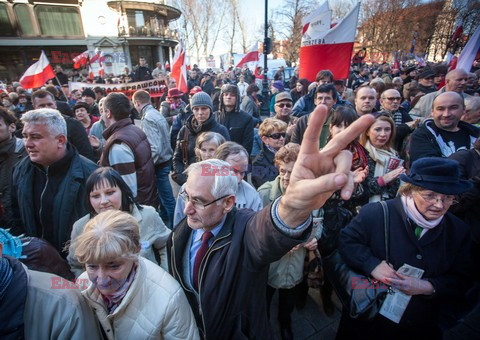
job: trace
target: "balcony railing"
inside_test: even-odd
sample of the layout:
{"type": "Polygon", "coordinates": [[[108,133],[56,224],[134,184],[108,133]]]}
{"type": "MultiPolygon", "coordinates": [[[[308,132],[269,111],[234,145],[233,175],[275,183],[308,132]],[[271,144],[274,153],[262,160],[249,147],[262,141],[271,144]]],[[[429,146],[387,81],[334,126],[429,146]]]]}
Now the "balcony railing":
{"type": "Polygon", "coordinates": [[[178,32],[174,30],[164,27],[153,27],[148,24],[142,27],[126,26],[120,26],[118,30],[119,37],[146,37],[159,38],[171,40],[178,40],[178,32]]]}

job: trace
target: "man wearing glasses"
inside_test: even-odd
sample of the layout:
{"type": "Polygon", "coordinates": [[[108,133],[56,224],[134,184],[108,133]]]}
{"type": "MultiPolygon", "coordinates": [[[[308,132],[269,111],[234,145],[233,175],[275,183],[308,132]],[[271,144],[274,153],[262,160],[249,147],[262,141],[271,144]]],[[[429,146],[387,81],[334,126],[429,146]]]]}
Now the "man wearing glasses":
{"type": "Polygon", "coordinates": [[[180,282],[196,317],[197,325],[204,339],[256,338],[271,339],[273,335],[266,312],[266,287],[269,264],[279,259],[296,245],[306,241],[310,237],[312,221],[311,211],[319,209],[334,192],[340,190],[343,199],[349,199],[353,190],[353,179],[351,169],[352,155],[344,148],[374,121],[370,114],[362,117],[333,139],[331,144],[319,151],[317,142],[320,136],[320,129],[327,117],[327,108],[320,104],[313,113],[299,155],[291,174],[290,182],[285,194],[257,213],[247,209],[236,210],[235,205],[235,196],[238,184],[237,178],[231,174],[231,164],[215,159],[191,164],[188,169],[188,177],[183,195],[186,203],[184,211],[187,217],[178,224],[171,236],[168,244],[169,264],[170,273],[180,282]]]}
{"type": "Polygon", "coordinates": [[[283,92],[278,94],[275,98],[275,102],[274,109],[276,114],[275,114],[274,118],[284,121],[287,125],[286,136],[286,144],[291,137],[291,136],[295,128],[296,123],[298,120],[298,118],[292,116],[291,113],[292,113],[293,101],[289,92],[283,92]]]}
{"type": "Polygon", "coordinates": [[[385,91],[381,94],[380,101],[381,106],[383,111],[389,113],[394,121],[396,128],[395,145],[395,149],[399,152],[401,152],[402,147],[404,139],[411,133],[412,133],[419,123],[420,119],[414,121],[406,111],[403,107],[400,106],[401,102],[401,97],[400,92],[394,89],[390,89],[385,91]]]}

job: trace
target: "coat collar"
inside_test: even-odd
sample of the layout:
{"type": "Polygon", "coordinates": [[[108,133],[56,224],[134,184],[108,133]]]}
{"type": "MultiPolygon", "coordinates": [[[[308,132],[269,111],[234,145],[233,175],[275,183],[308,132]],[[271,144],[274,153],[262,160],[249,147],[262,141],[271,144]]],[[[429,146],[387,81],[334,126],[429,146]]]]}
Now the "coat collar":
{"type": "Polygon", "coordinates": [[[110,126],[104,130],[103,134],[102,134],[106,141],[113,133],[129,125],[133,125],[133,124],[130,118],[125,118],[118,121],[117,121],[110,126]]]}

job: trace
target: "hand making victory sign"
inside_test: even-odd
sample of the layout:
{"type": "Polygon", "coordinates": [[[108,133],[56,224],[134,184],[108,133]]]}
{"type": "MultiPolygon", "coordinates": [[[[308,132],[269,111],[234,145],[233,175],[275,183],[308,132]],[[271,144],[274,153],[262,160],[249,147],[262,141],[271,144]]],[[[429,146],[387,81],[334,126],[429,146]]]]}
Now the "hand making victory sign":
{"type": "Polygon", "coordinates": [[[278,212],[282,220],[289,226],[293,228],[304,222],[313,210],[319,209],[335,191],[341,190],[341,197],[345,200],[350,198],[354,188],[354,177],[351,171],[352,153],[344,149],[374,122],[374,117],[369,114],[362,116],[333,138],[323,149],[319,150],[319,140],[321,129],[327,118],[328,113],[326,105],[318,105],[311,115],[302,143],[299,155],[293,169],[290,179],[290,183],[285,194],[280,200],[278,212]]]}

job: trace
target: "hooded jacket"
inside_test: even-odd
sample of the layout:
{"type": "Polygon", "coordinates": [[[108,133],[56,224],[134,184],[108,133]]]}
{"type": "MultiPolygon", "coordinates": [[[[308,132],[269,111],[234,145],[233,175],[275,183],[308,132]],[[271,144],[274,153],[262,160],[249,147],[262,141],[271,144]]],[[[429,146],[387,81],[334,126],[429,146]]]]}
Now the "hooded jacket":
{"type": "MultiPolygon", "coordinates": [[[[416,160],[423,157],[448,157],[460,149],[453,150],[451,146],[447,145],[442,139],[441,135],[437,134],[432,127],[435,124],[433,119],[427,119],[423,124],[415,129],[411,136],[410,149],[410,162],[412,163],[416,160]]],[[[480,130],[476,127],[460,120],[458,124],[459,129],[458,133],[468,133],[471,143],[470,149],[472,148],[473,144],[480,134],[480,130]]]]}
{"type": "Polygon", "coordinates": [[[215,119],[221,124],[227,128],[230,136],[231,140],[245,147],[245,148],[249,154],[251,153],[253,144],[253,138],[254,120],[252,116],[246,112],[240,109],[241,100],[240,93],[237,86],[233,85],[223,85],[220,96],[219,111],[215,112],[215,119]],[[223,99],[225,92],[231,92],[235,89],[236,99],[236,105],[234,110],[230,112],[227,112],[223,99]]]}
{"type": "Polygon", "coordinates": [[[230,141],[230,136],[226,127],[220,124],[215,120],[214,116],[211,112],[209,118],[201,125],[195,128],[196,122],[195,116],[192,114],[187,120],[185,124],[179,131],[176,145],[173,158],[173,170],[174,174],[173,178],[178,185],[183,185],[186,181],[187,177],[183,173],[188,166],[196,161],[195,156],[195,147],[196,139],[201,133],[209,131],[219,133],[228,141],[230,141]],[[185,141],[188,143],[188,159],[184,159],[182,152],[182,146],[185,141]]]}

